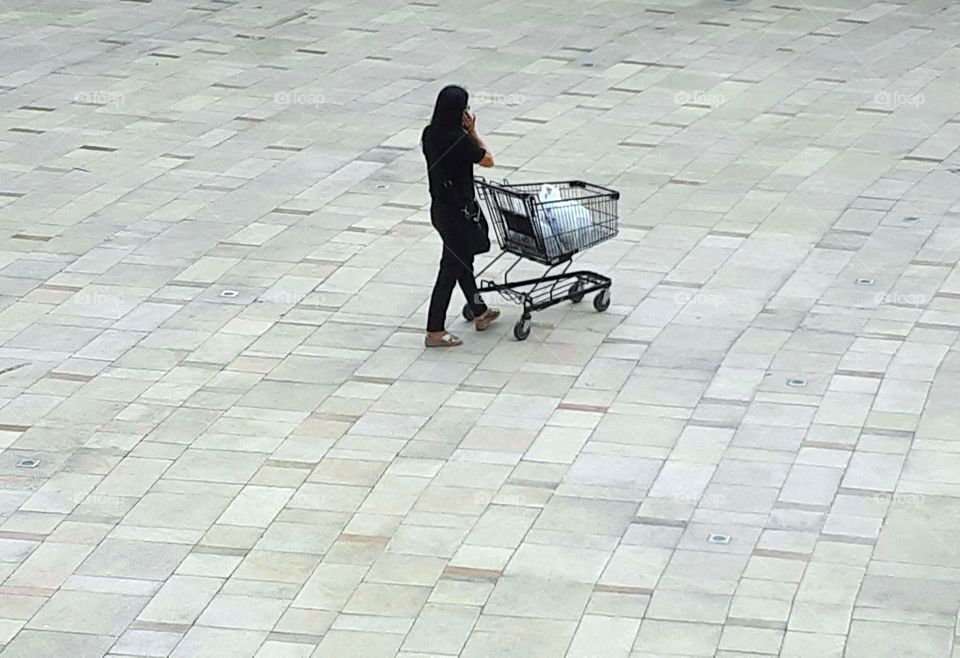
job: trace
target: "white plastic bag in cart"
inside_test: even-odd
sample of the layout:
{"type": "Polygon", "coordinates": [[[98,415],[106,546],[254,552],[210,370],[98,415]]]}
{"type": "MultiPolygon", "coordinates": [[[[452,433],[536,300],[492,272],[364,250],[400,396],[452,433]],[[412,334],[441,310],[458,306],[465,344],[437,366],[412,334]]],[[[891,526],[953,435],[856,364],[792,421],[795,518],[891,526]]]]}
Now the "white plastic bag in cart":
{"type": "Polygon", "coordinates": [[[545,250],[548,257],[552,258],[561,255],[565,250],[561,239],[557,236],[551,223],[546,217],[537,216],[532,220],[538,223],[540,231],[543,237],[545,250]]]}
{"type": "Polygon", "coordinates": [[[592,216],[589,210],[582,205],[573,200],[563,201],[559,188],[549,184],[544,184],[539,191],[538,197],[542,204],[547,222],[552,227],[552,231],[556,238],[562,245],[564,252],[570,252],[577,251],[589,242],[594,228],[592,216]]]}
{"type": "Polygon", "coordinates": [[[513,198],[514,212],[522,215],[530,219],[531,224],[535,224],[540,233],[543,238],[546,255],[551,258],[559,256],[565,252],[565,247],[561,239],[557,236],[553,225],[546,213],[534,212],[534,216],[530,217],[526,209],[526,205],[518,198],[513,198]]]}

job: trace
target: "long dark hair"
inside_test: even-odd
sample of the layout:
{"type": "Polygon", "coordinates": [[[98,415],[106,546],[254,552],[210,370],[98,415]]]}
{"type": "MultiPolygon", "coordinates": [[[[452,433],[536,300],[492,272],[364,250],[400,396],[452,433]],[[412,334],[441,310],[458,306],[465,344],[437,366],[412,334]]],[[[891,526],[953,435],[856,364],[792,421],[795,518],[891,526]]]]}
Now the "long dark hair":
{"type": "Polygon", "coordinates": [[[444,131],[462,129],[463,114],[468,105],[468,92],[462,87],[455,85],[450,85],[443,88],[438,95],[436,101],[430,124],[431,128],[444,131]]]}

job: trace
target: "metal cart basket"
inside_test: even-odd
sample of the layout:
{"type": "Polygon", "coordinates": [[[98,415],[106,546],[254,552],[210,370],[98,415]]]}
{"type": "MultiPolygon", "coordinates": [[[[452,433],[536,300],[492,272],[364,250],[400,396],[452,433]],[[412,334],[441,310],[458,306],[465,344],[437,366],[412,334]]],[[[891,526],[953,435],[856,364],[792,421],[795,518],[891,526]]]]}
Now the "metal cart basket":
{"type": "MultiPolygon", "coordinates": [[[[574,303],[580,302],[586,295],[596,293],[593,302],[594,308],[601,312],[609,308],[611,279],[591,271],[570,271],[573,255],[612,238],[618,234],[617,206],[620,192],[581,181],[514,184],[505,181],[497,183],[478,177],[476,181],[477,196],[496,233],[502,252],[476,275],[478,279],[507,253],[517,257],[504,274],[502,284],[491,280],[480,280],[479,292],[496,292],[524,308],[521,318],[513,328],[516,340],[525,340],[530,334],[532,313],[568,300],[574,303]],[[542,278],[510,281],[510,274],[523,257],[548,267],[542,278]]],[[[463,307],[464,319],[473,320],[469,304],[463,307]]]]}

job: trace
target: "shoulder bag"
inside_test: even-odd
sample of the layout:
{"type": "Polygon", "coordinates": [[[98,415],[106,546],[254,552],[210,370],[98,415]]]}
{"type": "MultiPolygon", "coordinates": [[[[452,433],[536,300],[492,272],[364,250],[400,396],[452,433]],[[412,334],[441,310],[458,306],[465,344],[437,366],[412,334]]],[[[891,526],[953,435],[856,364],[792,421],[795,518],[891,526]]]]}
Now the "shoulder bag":
{"type": "MultiPolygon", "coordinates": [[[[489,225],[478,201],[472,197],[458,205],[464,221],[465,243],[473,255],[489,252],[491,248],[491,243],[489,237],[489,225]]],[[[448,179],[442,185],[449,191],[453,191],[454,185],[452,180],[448,179]]]]}

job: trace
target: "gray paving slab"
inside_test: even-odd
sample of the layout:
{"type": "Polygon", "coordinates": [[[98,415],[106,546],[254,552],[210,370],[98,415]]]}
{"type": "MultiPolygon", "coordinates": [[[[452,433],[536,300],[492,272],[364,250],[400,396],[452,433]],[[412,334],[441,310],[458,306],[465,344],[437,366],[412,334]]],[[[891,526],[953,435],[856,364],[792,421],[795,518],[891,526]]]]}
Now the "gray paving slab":
{"type": "MultiPolygon", "coordinates": [[[[957,106],[960,7],[950,0],[811,2],[670,0],[534,3],[156,1],[6,1],[0,37],[0,655],[119,656],[658,658],[673,656],[891,657],[960,655],[958,384],[960,380],[960,117],[957,106]],[[610,308],[563,304],[537,314],[527,342],[510,335],[520,311],[506,300],[502,322],[475,334],[451,305],[448,326],[465,337],[463,348],[437,353],[421,346],[426,306],[439,255],[418,139],[439,88],[463,83],[498,165],[490,175],[520,181],[583,178],[621,191],[619,237],[577,256],[579,265],[614,278],[610,308]]],[[[535,277],[543,268],[522,262],[517,270],[535,277]]]]}

